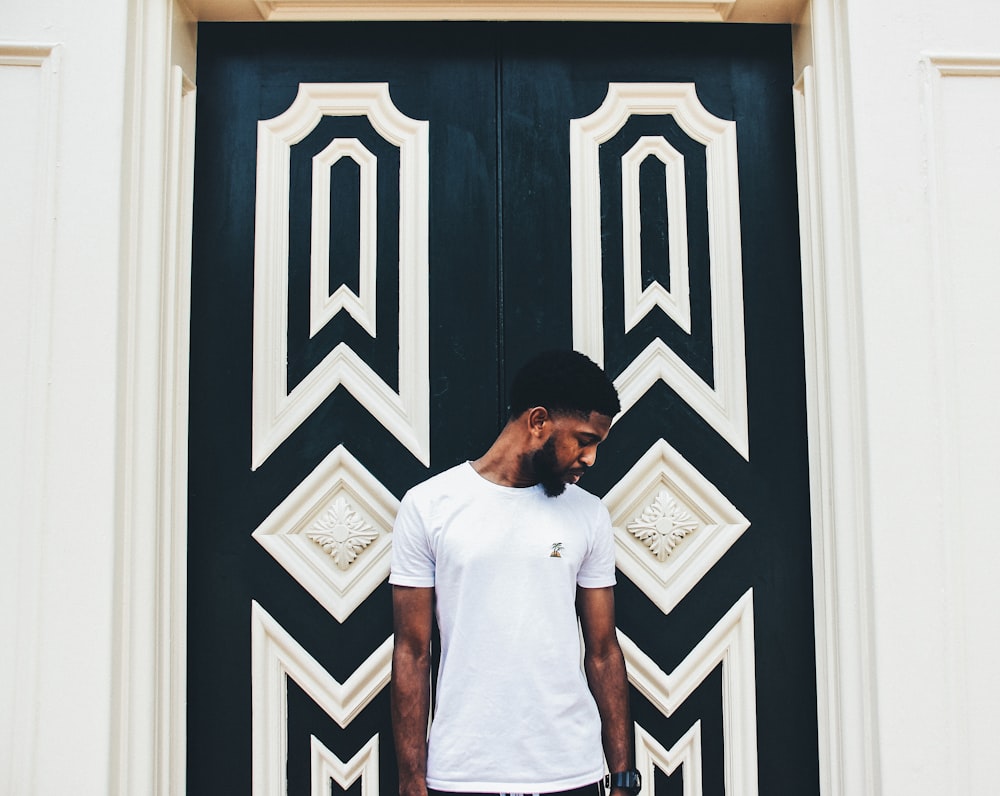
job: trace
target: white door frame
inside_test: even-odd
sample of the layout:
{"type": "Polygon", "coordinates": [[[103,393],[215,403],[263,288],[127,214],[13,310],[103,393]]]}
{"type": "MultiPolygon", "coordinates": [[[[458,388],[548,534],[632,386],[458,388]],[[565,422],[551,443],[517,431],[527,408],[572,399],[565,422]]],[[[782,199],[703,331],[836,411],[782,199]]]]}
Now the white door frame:
{"type": "MultiPolygon", "coordinates": [[[[130,80],[125,111],[121,358],[116,595],[114,738],[111,777],[113,793],[181,796],[185,791],[186,655],[186,529],[187,389],[193,117],[194,20],[233,18],[253,7],[249,0],[194,0],[195,12],[178,0],[132,0],[128,34],[130,80]]],[[[854,169],[845,4],[839,0],[807,0],[793,39],[799,74],[795,89],[811,484],[813,555],[821,789],[823,796],[872,796],[880,792],[871,610],[868,483],[854,169]]],[[[726,18],[735,4],[705,0],[605,0],[579,8],[568,0],[458,3],[423,1],[352,4],[329,0],[324,7],[357,17],[357,8],[378,9],[378,18],[455,19],[457,8],[474,6],[476,18],[537,19],[607,19],[726,18]]],[[[786,22],[790,0],[739,0],[736,17],[786,22]]],[[[259,0],[256,8],[278,14],[308,7],[315,19],[324,9],[316,0],[259,0]]]]}

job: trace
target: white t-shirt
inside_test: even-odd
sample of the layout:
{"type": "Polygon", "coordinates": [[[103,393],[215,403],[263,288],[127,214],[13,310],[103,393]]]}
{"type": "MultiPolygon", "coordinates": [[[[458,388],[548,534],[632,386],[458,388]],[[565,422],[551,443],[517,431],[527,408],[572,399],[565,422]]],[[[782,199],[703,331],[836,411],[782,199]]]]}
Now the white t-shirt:
{"type": "Polygon", "coordinates": [[[427,785],[445,791],[542,793],[580,787],[603,777],[600,717],[581,667],[580,639],[575,606],[576,586],[596,588],[615,584],[614,544],[609,514],[598,498],[571,484],[560,497],[547,498],[541,486],[510,489],[485,480],[467,461],[413,488],[404,496],[394,526],[390,584],[434,588],[442,654],[428,748],[427,785]]]}

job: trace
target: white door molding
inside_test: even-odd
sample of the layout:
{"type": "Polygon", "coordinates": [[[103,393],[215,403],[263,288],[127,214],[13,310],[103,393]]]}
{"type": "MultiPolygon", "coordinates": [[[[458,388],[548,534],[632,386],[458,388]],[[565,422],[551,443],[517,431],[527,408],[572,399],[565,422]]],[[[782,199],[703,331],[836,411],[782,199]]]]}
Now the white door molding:
{"type": "MultiPolygon", "coordinates": [[[[387,83],[302,83],[292,104],[276,118],[258,121],[257,182],[255,226],[252,412],[252,469],[257,469],[340,385],[346,389],[425,466],[430,466],[429,332],[428,327],[428,122],[407,117],[394,106],[387,83]],[[287,362],[288,358],[289,178],[292,145],[304,139],[327,116],[365,116],[384,141],[399,149],[398,340],[398,392],[392,389],[345,341],[337,344],[299,383],[289,389],[287,362]]],[[[361,249],[371,248],[371,262],[359,264],[362,291],[342,306],[375,338],[375,268],[372,221],[376,214],[373,206],[368,213],[362,210],[361,249]]],[[[313,246],[312,291],[315,306],[317,269],[326,274],[326,284],[320,286],[320,300],[332,298],[331,318],[344,294],[329,295],[329,259],[314,260],[319,247],[313,246]]],[[[313,196],[313,241],[317,216],[329,221],[329,191],[316,191],[322,180],[315,180],[313,196]]],[[[329,178],[329,148],[319,155],[318,170],[329,178]]],[[[322,327],[311,312],[312,334],[322,327]]],[[[366,163],[361,169],[363,188],[370,169],[366,163]]],[[[333,144],[343,146],[345,141],[335,139],[333,144]]]]}
{"type": "MultiPolygon", "coordinates": [[[[184,255],[190,236],[191,125],[193,88],[173,66],[175,54],[190,51],[194,20],[263,16],[249,0],[190,0],[183,11],[179,0],[134,0],[126,39],[130,44],[125,129],[121,315],[122,319],[118,491],[114,727],[111,792],[181,796],[185,791],[185,624],[186,386],[189,259],[184,255]]],[[[863,796],[879,793],[878,746],[870,600],[868,484],[853,147],[850,106],[846,11],[837,0],[738,0],[734,3],[662,0],[657,3],[606,0],[585,4],[589,19],[705,19],[706,8],[719,20],[794,22],[801,8],[810,22],[795,39],[802,61],[811,61],[797,92],[807,389],[813,516],[813,546],[821,791],[826,796],[863,796]]],[[[569,19],[577,5],[564,2],[367,2],[369,17],[389,19],[454,19],[457,7],[475,5],[475,19],[569,19]]],[[[313,18],[349,9],[345,2],[309,0],[313,18]]],[[[291,9],[290,1],[263,4],[291,9]]]]}
{"type": "Polygon", "coordinates": [[[186,0],[186,4],[199,19],[231,21],[368,20],[542,20],[743,22],[764,21],[775,23],[795,21],[808,0],[601,0],[585,3],[575,0],[437,0],[431,3],[424,0],[186,0]]]}

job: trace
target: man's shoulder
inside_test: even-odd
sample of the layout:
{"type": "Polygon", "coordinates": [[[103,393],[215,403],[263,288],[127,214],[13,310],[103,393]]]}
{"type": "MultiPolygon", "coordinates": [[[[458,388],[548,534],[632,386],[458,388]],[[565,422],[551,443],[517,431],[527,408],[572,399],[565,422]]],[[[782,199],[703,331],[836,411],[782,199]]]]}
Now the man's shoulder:
{"type": "Polygon", "coordinates": [[[564,499],[567,503],[571,503],[577,506],[592,510],[596,510],[604,505],[602,501],[598,496],[575,484],[569,484],[560,499],[564,499]]]}
{"type": "Polygon", "coordinates": [[[607,508],[600,498],[579,486],[572,484],[555,500],[561,501],[563,514],[570,521],[578,523],[582,526],[594,530],[606,527],[610,524],[610,516],[607,508]]]}
{"type": "Polygon", "coordinates": [[[442,495],[448,494],[457,486],[467,479],[470,467],[468,462],[463,462],[432,476],[410,488],[407,492],[405,497],[415,501],[421,501],[432,500],[442,495]]]}

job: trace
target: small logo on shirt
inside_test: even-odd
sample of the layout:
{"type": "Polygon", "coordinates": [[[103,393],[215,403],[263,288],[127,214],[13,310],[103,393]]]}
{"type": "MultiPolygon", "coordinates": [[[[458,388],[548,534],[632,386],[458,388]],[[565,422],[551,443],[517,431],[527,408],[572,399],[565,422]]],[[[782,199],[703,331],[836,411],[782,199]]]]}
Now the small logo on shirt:
{"type": "Polygon", "coordinates": [[[556,542],[551,544],[551,551],[549,557],[557,558],[561,558],[562,556],[561,552],[564,548],[564,544],[561,542],[556,542]]]}

